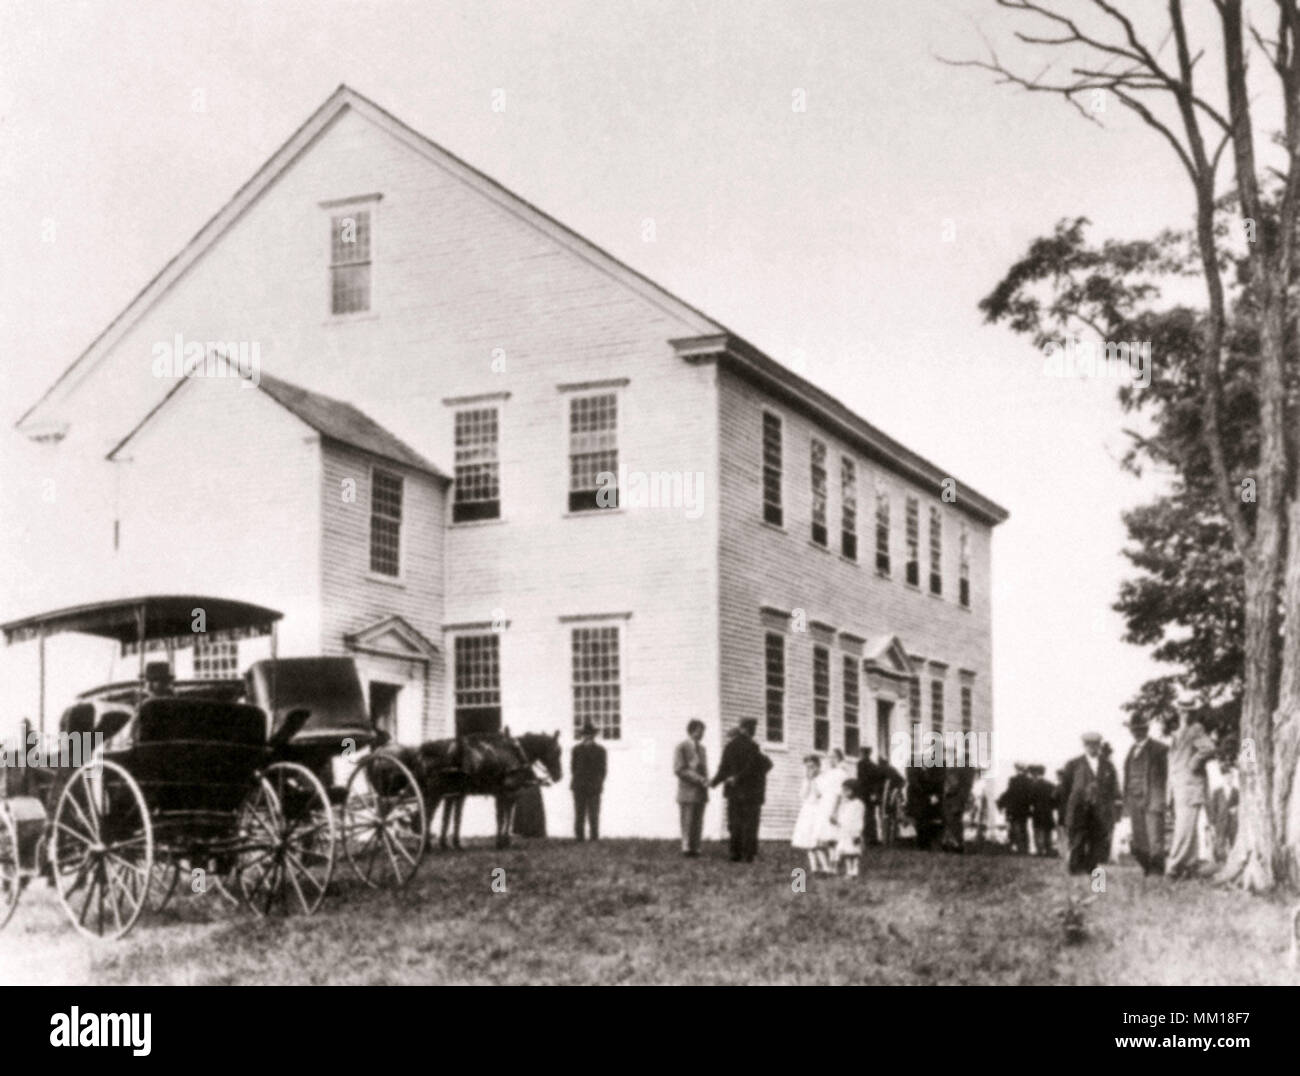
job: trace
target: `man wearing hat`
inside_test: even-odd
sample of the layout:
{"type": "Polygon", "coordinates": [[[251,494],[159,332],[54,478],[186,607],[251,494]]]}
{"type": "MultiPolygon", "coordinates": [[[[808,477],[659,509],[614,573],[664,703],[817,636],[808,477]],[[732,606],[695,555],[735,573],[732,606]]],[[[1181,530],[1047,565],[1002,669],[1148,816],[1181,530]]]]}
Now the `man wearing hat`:
{"type": "Polygon", "coordinates": [[[1173,878],[1196,873],[1198,862],[1198,821],[1208,797],[1206,762],[1217,753],[1215,743],[1187,708],[1181,709],[1181,726],[1174,735],[1170,746],[1168,760],[1169,796],[1174,810],[1173,835],[1166,868],[1167,877],[1173,878]]]}
{"type": "Polygon", "coordinates": [[[1090,732],[1083,735],[1084,754],[1071,760],[1062,771],[1060,802],[1064,804],[1064,823],[1069,850],[1068,869],[1071,874],[1090,874],[1107,856],[1119,793],[1118,780],[1114,767],[1101,753],[1102,737],[1098,733],[1090,732]]]}
{"type": "Polygon", "coordinates": [[[765,797],[766,776],[772,765],[771,759],[764,755],[755,741],[758,720],[744,717],[739,723],[739,733],[727,743],[723,750],[718,770],[709,787],[724,783],[724,796],[728,799],[730,822],[730,858],[732,862],[752,862],[757,854],[761,810],[765,797]]]}
{"type": "Polygon", "coordinates": [[[591,840],[599,840],[599,825],[600,803],[607,771],[607,755],[605,749],[595,741],[596,730],[589,721],[581,728],[581,740],[571,751],[571,787],[574,803],[574,832],[576,841],[583,841],[588,822],[591,840]]]}
{"type": "Polygon", "coordinates": [[[1038,856],[1049,857],[1056,855],[1052,838],[1055,826],[1056,786],[1046,778],[1046,767],[1040,764],[1028,766],[1028,772],[1031,780],[1030,805],[1034,839],[1035,851],[1038,856]]]}
{"type": "Polygon", "coordinates": [[[1026,854],[1028,850],[1028,822],[1031,814],[1032,794],[1032,780],[1028,773],[1026,764],[1017,762],[1015,766],[1015,772],[1002,795],[997,801],[997,806],[1006,816],[1009,828],[1009,841],[1012,852],[1016,854],[1026,854]]]}
{"type": "Polygon", "coordinates": [[[174,696],[174,684],[171,668],[168,662],[164,661],[148,662],[145,669],[145,699],[153,698],[168,697],[174,696]]]}
{"type": "Polygon", "coordinates": [[[1160,875],[1164,869],[1164,850],[1168,763],[1168,747],[1149,737],[1149,721],[1144,717],[1135,714],[1125,725],[1130,730],[1134,741],[1124,761],[1124,809],[1129,817],[1131,826],[1130,849],[1145,875],[1160,875]]]}

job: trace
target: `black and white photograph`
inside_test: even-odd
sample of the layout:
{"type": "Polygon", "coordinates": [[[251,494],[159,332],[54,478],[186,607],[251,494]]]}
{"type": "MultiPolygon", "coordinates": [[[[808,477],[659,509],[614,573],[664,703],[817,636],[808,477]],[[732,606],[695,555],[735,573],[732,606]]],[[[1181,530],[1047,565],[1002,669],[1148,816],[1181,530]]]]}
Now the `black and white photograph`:
{"type": "MultiPolygon", "coordinates": [[[[958,986],[997,1010],[1005,987],[1143,987],[1143,1005],[1091,997],[1099,1046],[1248,1051],[1270,1031],[1240,1003],[1169,1001],[1164,989],[1300,986],[1300,2],[1290,0],[390,0],[3,0],[0,25],[0,985],[15,987],[958,986]]],[[[100,1017],[79,1000],[36,1031],[49,1045],[150,1050],[143,1027],[100,1017]]]]}

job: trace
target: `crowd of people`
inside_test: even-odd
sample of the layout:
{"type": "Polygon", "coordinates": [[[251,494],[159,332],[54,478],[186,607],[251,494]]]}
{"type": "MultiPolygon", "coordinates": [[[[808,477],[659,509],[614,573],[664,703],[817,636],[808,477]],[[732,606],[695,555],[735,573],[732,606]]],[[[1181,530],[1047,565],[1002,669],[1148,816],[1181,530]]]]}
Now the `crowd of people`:
{"type": "Polygon", "coordinates": [[[1181,878],[1197,875],[1204,863],[1221,863],[1235,838],[1237,797],[1235,768],[1230,751],[1221,751],[1217,737],[1186,711],[1164,728],[1168,743],[1152,737],[1149,720],[1136,716],[1126,723],[1133,739],[1119,773],[1108,745],[1097,732],[1082,736],[1083,753],[1069,761],[1058,773],[1055,785],[1046,779],[1044,767],[1019,764],[997,804],[1007,817],[1010,850],[1027,855],[1029,828],[1032,823],[1036,855],[1055,855],[1051,837],[1058,824],[1065,837],[1070,874],[1087,874],[1114,859],[1113,838],[1120,820],[1128,819],[1128,850],[1145,874],[1181,878]]]}
{"type": "MultiPolygon", "coordinates": [[[[1231,755],[1188,713],[1164,729],[1168,743],[1151,736],[1149,721],[1136,716],[1126,723],[1133,740],[1119,772],[1110,747],[1097,732],[1082,735],[1083,752],[1059,770],[1053,783],[1042,764],[1018,763],[996,805],[1007,821],[1007,844],[1013,854],[1056,857],[1059,831],[1071,874],[1086,874],[1115,859],[1114,836],[1120,819],[1128,819],[1127,849],[1144,872],[1177,878],[1195,875],[1204,861],[1221,861],[1235,836],[1237,792],[1231,755]]],[[[805,772],[791,846],[806,855],[810,873],[858,875],[863,847],[893,842],[904,820],[915,828],[917,847],[963,851],[965,834],[973,829],[981,843],[992,829],[987,791],[974,789],[976,773],[968,767],[915,767],[902,774],[886,759],[874,760],[868,747],[853,761],[837,749],[804,757],[805,772]]],[[[705,812],[712,790],[722,785],[732,862],[751,862],[758,855],[758,835],[771,761],[756,743],[757,720],[747,718],[728,734],[717,771],[710,777],[702,721],[692,720],[673,754],[683,857],[700,856],[705,812]]],[[[576,840],[599,839],[600,802],[607,770],[606,753],[587,724],[570,757],[576,840]]]]}

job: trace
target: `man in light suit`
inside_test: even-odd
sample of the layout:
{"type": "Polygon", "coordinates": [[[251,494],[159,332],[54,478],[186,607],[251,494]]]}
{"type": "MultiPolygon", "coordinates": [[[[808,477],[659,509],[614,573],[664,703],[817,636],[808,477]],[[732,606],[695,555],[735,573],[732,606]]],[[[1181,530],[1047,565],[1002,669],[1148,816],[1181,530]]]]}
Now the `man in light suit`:
{"type": "Polygon", "coordinates": [[[1130,849],[1145,875],[1163,874],[1168,764],[1169,751],[1165,745],[1149,737],[1149,722],[1143,717],[1135,716],[1125,724],[1135,738],[1124,762],[1124,809],[1130,818],[1131,828],[1130,849]]]}
{"type": "Polygon", "coordinates": [[[1196,874],[1198,859],[1197,833],[1199,816],[1207,801],[1206,762],[1216,754],[1216,746],[1203,727],[1187,710],[1182,710],[1181,727],[1175,734],[1170,747],[1168,760],[1169,796],[1174,812],[1174,830],[1165,873],[1171,879],[1196,874]]]}
{"type": "Polygon", "coordinates": [[[1072,874],[1090,874],[1107,856],[1119,793],[1118,780],[1114,767],[1101,753],[1102,737],[1094,731],[1083,735],[1084,754],[1071,760],[1063,770],[1058,790],[1064,813],[1063,819],[1069,848],[1068,870],[1072,874]]]}
{"type": "Polygon", "coordinates": [[[705,808],[708,798],[708,773],[705,749],[701,742],[705,729],[703,721],[692,719],[687,726],[687,738],[675,747],[673,769],[678,781],[676,800],[679,806],[683,856],[699,857],[705,808]]]}

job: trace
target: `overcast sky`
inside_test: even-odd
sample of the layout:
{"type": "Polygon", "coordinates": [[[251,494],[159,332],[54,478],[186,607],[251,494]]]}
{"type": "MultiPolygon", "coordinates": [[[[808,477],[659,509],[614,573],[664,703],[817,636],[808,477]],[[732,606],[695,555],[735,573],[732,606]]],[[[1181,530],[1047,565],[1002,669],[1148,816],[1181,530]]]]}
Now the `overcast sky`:
{"type": "MultiPolygon", "coordinates": [[[[1124,442],[1113,382],[1049,379],[1026,341],[982,323],[976,305],[1030,241],[1065,216],[1088,215],[1099,235],[1138,236],[1187,221],[1192,197],[1169,150],[1144,129],[1108,113],[1105,130],[1083,122],[1063,102],[996,87],[985,73],[941,66],[934,54],[979,55],[980,35],[1005,39],[1010,23],[988,0],[854,0],[844,3],[675,2],[419,3],[22,3],[0,5],[0,379],[0,416],[6,428],[342,81],[833,393],[882,428],[1012,511],[994,540],[994,704],[999,756],[1063,762],[1091,726],[1125,745],[1119,705],[1156,667],[1121,639],[1122,622],[1110,609],[1124,571],[1120,512],[1151,494],[1116,467],[1124,442]],[[643,219],[655,220],[655,242],[643,242],[643,219]],[[806,112],[792,109],[795,91],[805,92],[806,112]],[[505,91],[505,111],[491,109],[496,90],[505,91]]],[[[5,578],[34,553],[9,549],[5,578]]]]}

